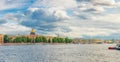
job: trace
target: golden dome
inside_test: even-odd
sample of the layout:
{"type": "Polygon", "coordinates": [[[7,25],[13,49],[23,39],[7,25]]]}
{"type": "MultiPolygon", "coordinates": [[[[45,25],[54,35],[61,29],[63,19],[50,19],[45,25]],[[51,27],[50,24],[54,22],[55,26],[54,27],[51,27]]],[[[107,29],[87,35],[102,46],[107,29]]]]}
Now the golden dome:
{"type": "Polygon", "coordinates": [[[31,32],[35,33],[35,30],[33,29],[32,28],[31,32]]]}

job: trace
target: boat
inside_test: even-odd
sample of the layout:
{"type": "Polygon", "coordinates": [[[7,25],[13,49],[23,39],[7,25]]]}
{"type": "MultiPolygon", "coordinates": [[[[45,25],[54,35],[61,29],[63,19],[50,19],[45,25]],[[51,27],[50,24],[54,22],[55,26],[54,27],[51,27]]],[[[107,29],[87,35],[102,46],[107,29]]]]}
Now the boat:
{"type": "Polygon", "coordinates": [[[108,49],[112,49],[110,50],[115,49],[116,49],[116,47],[108,47],[108,49]]]}
{"type": "Polygon", "coordinates": [[[112,47],[108,47],[109,50],[120,50],[120,42],[119,42],[115,45],[117,46],[112,47]]]}
{"type": "Polygon", "coordinates": [[[118,47],[108,47],[109,50],[120,50],[120,47],[116,46],[118,47]]]}

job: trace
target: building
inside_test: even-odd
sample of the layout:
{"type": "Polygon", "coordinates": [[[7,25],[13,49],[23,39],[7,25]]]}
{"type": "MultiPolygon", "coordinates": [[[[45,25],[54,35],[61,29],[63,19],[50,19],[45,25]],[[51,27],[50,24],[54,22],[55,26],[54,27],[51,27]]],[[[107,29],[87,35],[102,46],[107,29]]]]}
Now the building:
{"type": "Polygon", "coordinates": [[[4,35],[2,34],[0,34],[0,44],[4,43],[4,35]]]}
{"type": "Polygon", "coordinates": [[[36,34],[34,29],[32,29],[29,35],[26,36],[29,38],[31,38],[33,43],[35,42],[35,38],[39,35],[36,34]]]}
{"type": "Polygon", "coordinates": [[[30,35],[33,35],[31,36],[36,35],[35,30],[33,28],[30,33],[30,35]]]}
{"type": "Polygon", "coordinates": [[[52,40],[54,37],[50,36],[46,36],[47,40],[50,40],[50,43],[53,43],[52,40]]]}

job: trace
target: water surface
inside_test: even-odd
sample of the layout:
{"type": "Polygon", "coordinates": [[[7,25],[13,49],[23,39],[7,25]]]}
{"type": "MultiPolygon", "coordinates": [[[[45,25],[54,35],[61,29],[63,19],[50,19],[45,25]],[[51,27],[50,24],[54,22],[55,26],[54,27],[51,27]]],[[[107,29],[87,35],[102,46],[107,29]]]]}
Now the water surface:
{"type": "Polygon", "coordinates": [[[108,47],[111,46],[116,46],[113,44],[63,44],[61,45],[27,45],[11,46],[0,46],[0,62],[120,62],[120,51],[116,50],[108,50],[108,47]]]}

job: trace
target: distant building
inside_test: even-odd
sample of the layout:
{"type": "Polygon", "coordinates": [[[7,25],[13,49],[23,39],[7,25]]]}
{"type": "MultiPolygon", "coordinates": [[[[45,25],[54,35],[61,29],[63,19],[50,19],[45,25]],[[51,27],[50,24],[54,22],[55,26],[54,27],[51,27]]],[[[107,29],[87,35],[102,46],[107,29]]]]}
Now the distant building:
{"type": "Polygon", "coordinates": [[[50,40],[50,43],[53,43],[52,40],[54,37],[50,36],[46,36],[47,40],[50,40]]]}
{"type": "Polygon", "coordinates": [[[0,34],[0,44],[4,43],[4,35],[2,34],[0,34]]]}
{"type": "Polygon", "coordinates": [[[93,40],[96,42],[94,43],[101,44],[104,42],[101,40],[97,39],[93,40]]]}
{"type": "Polygon", "coordinates": [[[39,35],[37,35],[34,29],[32,29],[29,35],[26,36],[29,38],[31,38],[33,43],[35,42],[35,38],[39,35]]]}
{"type": "Polygon", "coordinates": [[[30,33],[30,35],[36,35],[35,30],[33,28],[30,33]]]}

